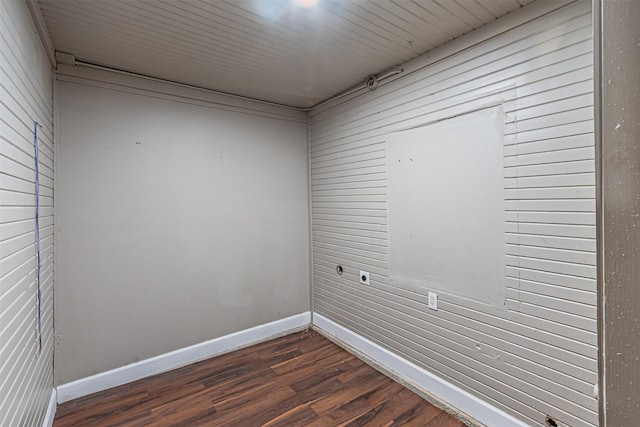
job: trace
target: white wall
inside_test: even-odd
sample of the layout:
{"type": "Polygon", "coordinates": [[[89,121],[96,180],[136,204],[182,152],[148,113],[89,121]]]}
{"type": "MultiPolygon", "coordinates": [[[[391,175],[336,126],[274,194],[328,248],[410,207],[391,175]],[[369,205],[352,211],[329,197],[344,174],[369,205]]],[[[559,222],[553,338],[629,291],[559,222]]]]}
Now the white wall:
{"type": "Polygon", "coordinates": [[[42,425],[53,388],[53,206],[54,168],[52,81],[52,67],[40,39],[26,3],[22,1],[0,1],[0,426],[25,426],[42,425]],[[35,199],[34,120],[43,125],[39,132],[40,166],[40,212],[42,319],[42,352],[39,354],[36,309],[35,199]]]}
{"type": "Polygon", "coordinates": [[[59,137],[59,254],[56,325],[59,344],[57,363],[58,385],[180,348],[309,310],[309,274],[307,178],[307,131],[306,114],[101,71],[60,66],[58,71],[59,137]]]}
{"type": "Polygon", "coordinates": [[[597,381],[594,136],[593,131],[593,49],[590,1],[579,1],[562,8],[563,3],[538,1],[405,65],[403,75],[371,92],[367,91],[311,111],[311,165],[314,310],[531,425],[543,425],[547,414],[557,419],[560,425],[582,427],[598,425],[597,404],[592,392],[597,381]],[[387,177],[390,134],[492,106],[503,107],[504,157],[504,275],[498,284],[506,296],[502,301],[483,303],[470,296],[439,289],[438,311],[428,310],[424,278],[414,277],[401,283],[393,282],[390,267],[389,197],[387,177]],[[371,272],[369,287],[359,284],[359,270],[371,272]],[[342,277],[335,273],[337,263],[345,268],[342,277]]]}
{"type": "Polygon", "coordinates": [[[499,106],[477,111],[409,130],[390,134],[386,140],[388,225],[389,229],[389,280],[401,286],[419,286],[435,291],[442,291],[483,302],[494,303],[504,301],[504,231],[503,112],[499,106]]]}

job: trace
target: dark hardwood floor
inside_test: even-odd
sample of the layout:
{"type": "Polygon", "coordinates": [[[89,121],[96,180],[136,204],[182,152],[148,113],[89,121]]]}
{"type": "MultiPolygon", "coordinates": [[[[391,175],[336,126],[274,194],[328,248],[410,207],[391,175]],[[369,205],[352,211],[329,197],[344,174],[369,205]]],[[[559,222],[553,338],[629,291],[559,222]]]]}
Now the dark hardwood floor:
{"type": "Polygon", "coordinates": [[[400,426],[463,427],[465,424],[442,411],[313,331],[294,334],[193,364],[165,373],[68,402],[58,406],[53,427],[78,426],[263,426],[400,426]]]}

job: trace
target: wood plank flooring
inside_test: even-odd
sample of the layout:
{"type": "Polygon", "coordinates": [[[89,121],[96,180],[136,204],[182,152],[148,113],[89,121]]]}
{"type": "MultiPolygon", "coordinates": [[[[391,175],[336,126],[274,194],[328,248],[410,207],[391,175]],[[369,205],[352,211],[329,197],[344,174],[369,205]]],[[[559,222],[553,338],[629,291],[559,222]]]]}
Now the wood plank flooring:
{"type": "Polygon", "coordinates": [[[58,406],[53,427],[78,426],[261,426],[301,426],[308,427],[331,426],[399,426],[464,427],[465,424],[442,411],[334,344],[313,330],[290,335],[183,367],[175,370],[68,402],[58,406]]]}

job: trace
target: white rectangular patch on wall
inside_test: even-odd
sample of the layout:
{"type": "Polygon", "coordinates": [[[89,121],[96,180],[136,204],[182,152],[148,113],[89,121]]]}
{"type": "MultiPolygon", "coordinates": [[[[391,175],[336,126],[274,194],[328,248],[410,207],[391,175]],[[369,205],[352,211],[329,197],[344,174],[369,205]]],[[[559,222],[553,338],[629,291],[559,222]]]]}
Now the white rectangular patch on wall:
{"type": "Polygon", "coordinates": [[[505,296],[504,183],[503,160],[503,112],[499,106],[443,120],[423,127],[390,134],[387,141],[390,279],[398,285],[441,291],[493,305],[503,305],[505,296]]]}

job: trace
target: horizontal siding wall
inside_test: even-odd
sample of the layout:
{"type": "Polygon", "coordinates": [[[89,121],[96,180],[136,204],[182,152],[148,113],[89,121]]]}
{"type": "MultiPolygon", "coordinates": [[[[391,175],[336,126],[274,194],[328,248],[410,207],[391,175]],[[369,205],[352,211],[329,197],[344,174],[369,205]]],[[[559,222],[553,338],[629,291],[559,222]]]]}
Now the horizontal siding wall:
{"type": "Polygon", "coordinates": [[[532,10],[529,21],[447,57],[447,45],[429,56],[443,58],[424,67],[407,66],[405,76],[368,93],[311,112],[311,166],[314,302],[315,311],[372,340],[531,425],[543,425],[547,414],[572,427],[597,425],[597,403],[592,394],[597,381],[595,215],[592,32],[590,2],[573,3],[540,17],[531,5],[519,11],[524,14],[532,10]],[[438,311],[427,310],[425,288],[395,285],[390,279],[387,190],[385,150],[389,134],[494,105],[504,108],[505,305],[491,306],[439,291],[438,311]],[[359,285],[358,270],[371,272],[371,286],[359,285]],[[337,263],[345,268],[342,277],[335,273],[337,263]]]}
{"type": "Polygon", "coordinates": [[[26,2],[18,1],[1,1],[0,6],[0,426],[34,426],[42,424],[53,388],[53,204],[54,170],[52,83],[52,68],[37,33],[26,2]],[[43,125],[39,132],[40,144],[40,213],[42,316],[42,353],[38,355],[36,306],[37,296],[35,242],[35,199],[34,120],[43,125]]]}

